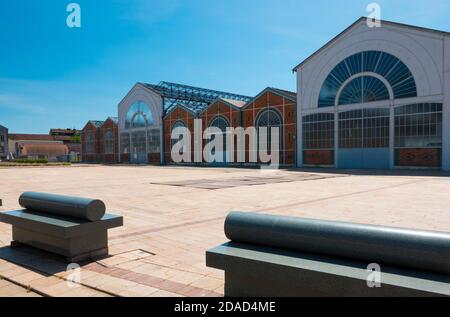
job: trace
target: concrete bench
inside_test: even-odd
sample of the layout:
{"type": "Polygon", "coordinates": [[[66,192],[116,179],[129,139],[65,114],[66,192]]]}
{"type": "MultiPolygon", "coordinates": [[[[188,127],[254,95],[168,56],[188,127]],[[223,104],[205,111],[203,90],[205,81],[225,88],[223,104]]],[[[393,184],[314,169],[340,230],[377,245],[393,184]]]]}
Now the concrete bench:
{"type": "Polygon", "coordinates": [[[325,221],[297,218],[233,212],[227,218],[225,224],[225,234],[231,241],[206,252],[206,266],[225,271],[225,296],[267,297],[350,296],[450,296],[450,234],[433,232],[325,221]],[[370,264],[377,264],[381,269],[379,285],[368,283],[373,275],[370,264]]]}
{"type": "Polygon", "coordinates": [[[105,213],[105,207],[102,201],[91,199],[29,192],[23,194],[18,201],[25,209],[0,213],[0,221],[12,225],[12,239],[11,246],[16,247],[22,245],[26,245],[64,256],[69,263],[79,262],[104,256],[108,254],[108,229],[123,226],[123,217],[105,213]]]}

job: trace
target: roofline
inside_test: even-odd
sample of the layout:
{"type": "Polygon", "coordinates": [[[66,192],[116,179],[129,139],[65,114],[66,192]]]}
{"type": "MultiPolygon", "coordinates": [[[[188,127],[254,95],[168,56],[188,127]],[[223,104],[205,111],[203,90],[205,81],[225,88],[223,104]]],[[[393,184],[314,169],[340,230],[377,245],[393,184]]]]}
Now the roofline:
{"type": "Polygon", "coordinates": [[[105,121],[102,122],[104,122],[102,126],[108,121],[108,120],[113,122],[114,124],[118,125],[118,123],[116,123],[116,120],[118,120],[118,117],[113,117],[109,116],[105,121]]]}
{"type": "Polygon", "coordinates": [[[257,99],[267,92],[271,92],[279,96],[283,97],[292,101],[296,103],[298,98],[290,96],[287,94],[285,94],[273,87],[266,87],[265,89],[261,91],[258,95],[253,98],[240,109],[243,110],[244,110],[249,107],[251,103],[252,103],[257,99]]]}
{"type": "Polygon", "coordinates": [[[242,108],[238,107],[224,99],[219,97],[212,102],[206,107],[201,111],[198,114],[198,116],[200,116],[205,112],[214,104],[218,102],[221,102],[230,107],[238,111],[240,111],[246,104],[246,102],[242,108]]]}
{"type": "MultiPolygon", "coordinates": [[[[292,71],[295,72],[302,66],[310,60],[321,52],[339,39],[342,35],[346,33],[355,26],[368,18],[363,16],[353,23],[348,27],[341,32],[312,54],[295,67],[294,67],[292,71]]],[[[382,23],[390,25],[395,26],[406,28],[413,29],[420,31],[435,33],[446,36],[450,36],[450,32],[434,29],[416,26],[402,23],[385,20],[381,20],[382,23]]]]}
{"type": "Polygon", "coordinates": [[[184,105],[182,103],[178,103],[173,107],[163,116],[163,120],[167,118],[175,109],[180,108],[190,113],[195,117],[199,116],[195,113],[195,112],[188,108],[184,105]]]}
{"type": "Polygon", "coordinates": [[[162,98],[163,98],[162,94],[155,90],[150,87],[149,87],[144,83],[140,82],[136,82],[133,86],[128,92],[121,100],[118,104],[119,107],[129,96],[134,89],[138,86],[139,86],[154,93],[158,95],[162,98]]]}

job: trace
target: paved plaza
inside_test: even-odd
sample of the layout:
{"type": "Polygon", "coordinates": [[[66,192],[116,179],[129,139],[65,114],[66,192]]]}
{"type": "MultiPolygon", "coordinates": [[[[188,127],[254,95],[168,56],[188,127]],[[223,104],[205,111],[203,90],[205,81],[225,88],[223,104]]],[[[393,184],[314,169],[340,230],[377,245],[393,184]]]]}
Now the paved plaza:
{"type": "Polygon", "coordinates": [[[68,283],[74,272],[66,270],[66,265],[58,257],[25,247],[10,249],[11,227],[0,223],[0,296],[223,296],[224,277],[222,272],[205,267],[205,251],[226,241],[223,231],[224,219],[230,210],[247,211],[351,222],[443,231],[450,231],[450,177],[439,172],[361,172],[322,170],[282,171],[263,171],[255,169],[173,167],[133,166],[105,166],[81,165],[70,167],[19,168],[0,168],[0,199],[4,200],[0,211],[19,209],[18,198],[23,191],[37,191],[102,199],[106,203],[108,212],[123,215],[125,224],[122,228],[110,230],[110,257],[88,264],[81,264],[81,279],[75,284],[68,283]]]}

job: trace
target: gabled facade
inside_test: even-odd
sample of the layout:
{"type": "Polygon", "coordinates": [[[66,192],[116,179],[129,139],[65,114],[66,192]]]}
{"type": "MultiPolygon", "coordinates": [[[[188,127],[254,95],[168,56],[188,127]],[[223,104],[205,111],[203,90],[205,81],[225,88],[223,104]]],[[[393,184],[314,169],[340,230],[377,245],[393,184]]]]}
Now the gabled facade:
{"type": "Polygon", "coordinates": [[[86,163],[100,163],[102,158],[100,152],[101,147],[100,140],[100,129],[104,122],[105,121],[101,121],[91,120],[83,127],[81,134],[82,161],[86,163]]]}
{"type": "MultiPolygon", "coordinates": [[[[213,162],[212,165],[240,165],[237,159],[236,146],[236,141],[234,145],[234,157],[229,153],[226,150],[229,145],[226,135],[228,128],[235,128],[241,127],[241,109],[247,102],[233,100],[222,98],[218,98],[207,107],[204,111],[199,114],[199,119],[201,120],[203,129],[204,130],[210,127],[214,127],[220,129],[223,134],[223,148],[222,155],[219,154],[219,157],[222,157],[221,162],[213,162]]],[[[203,140],[203,144],[207,144],[208,140],[203,140]]]]}
{"type": "Polygon", "coordinates": [[[298,107],[297,115],[298,129],[297,148],[298,166],[332,166],[340,168],[355,168],[384,169],[420,167],[450,169],[450,33],[383,21],[380,28],[369,28],[365,18],[361,18],[294,69],[297,73],[298,107]]]}
{"type": "Polygon", "coordinates": [[[175,162],[173,162],[171,152],[172,146],[176,140],[171,140],[172,131],[176,128],[182,127],[184,128],[188,128],[190,132],[191,145],[190,158],[190,162],[184,162],[186,163],[190,163],[194,162],[194,154],[193,150],[194,146],[194,121],[197,117],[197,114],[186,107],[180,104],[179,104],[174,107],[165,115],[164,120],[164,158],[166,164],[171,164],[175,162]]]}
{"type": "Polygon", "coordinates": [[[110,164],[119,162],[119,140],[118,117],[108,117],[102,125],[99,130],[99,155],[101,163],[106,163],[110,164]]]}
{"type": "Polygon", "coordinates": [[[98,121],[92,120],[87,123],[81,132],[82,154],[82,161],[86,163],[98,163],[111,164],[119,162],[119,139],[118,118],[114,117],[110,117],[103,121],[98,121]]]}
{"type": "Polygon", "coordinates": [[[163,98],[160,93],[148,85],[137,83],[126,96],[118,105],[118,110],[119,144],[120,161],[124,163],[145,164],[160,164],[164,162],[163,152],[160,147],[163,142],[162,121],[164,111],[163,98]]]}
{"type": "MultiPolygon", "coordinates": [[[[270,87],[265,89],[260,93],[244,107],[242,109],[242,124],[244,128],[254,127],[258,130],[259,127],[280,127],[280,139],[279,143],[280,151],[280,165],[285,166],[294,166],[296,161],[296,93],[270,87]]],[[[247,147],[246,156],[246,162],[249,161],[250,154],[247,147]]]]}

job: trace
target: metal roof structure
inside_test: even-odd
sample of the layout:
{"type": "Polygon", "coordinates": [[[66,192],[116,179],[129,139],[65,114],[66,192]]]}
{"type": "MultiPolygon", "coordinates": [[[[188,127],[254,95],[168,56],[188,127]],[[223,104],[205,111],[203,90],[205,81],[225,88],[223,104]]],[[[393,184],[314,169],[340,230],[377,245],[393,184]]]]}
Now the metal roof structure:
{"type": "Polygon", "coordinates": [[[104,123],[104,121],[94,120],[90,120],[89,122],[95,126],[95,127],[100,128],[104,123]]]}
{"type": "Polygon", "coordinates": [[[233,100],[246,102],[250,101],[252,97],[226,92],[213,90],[168,82],[163,81],[157,85],[147,84],[141,84],[146,87],[153,90],[162,96],[164,101],[164,109],[166,114],[168,112],[177,105],[182,105],[193,112],[198,113],[205,109],[213,102],[219,98],[229,99],[233,100]]]}

